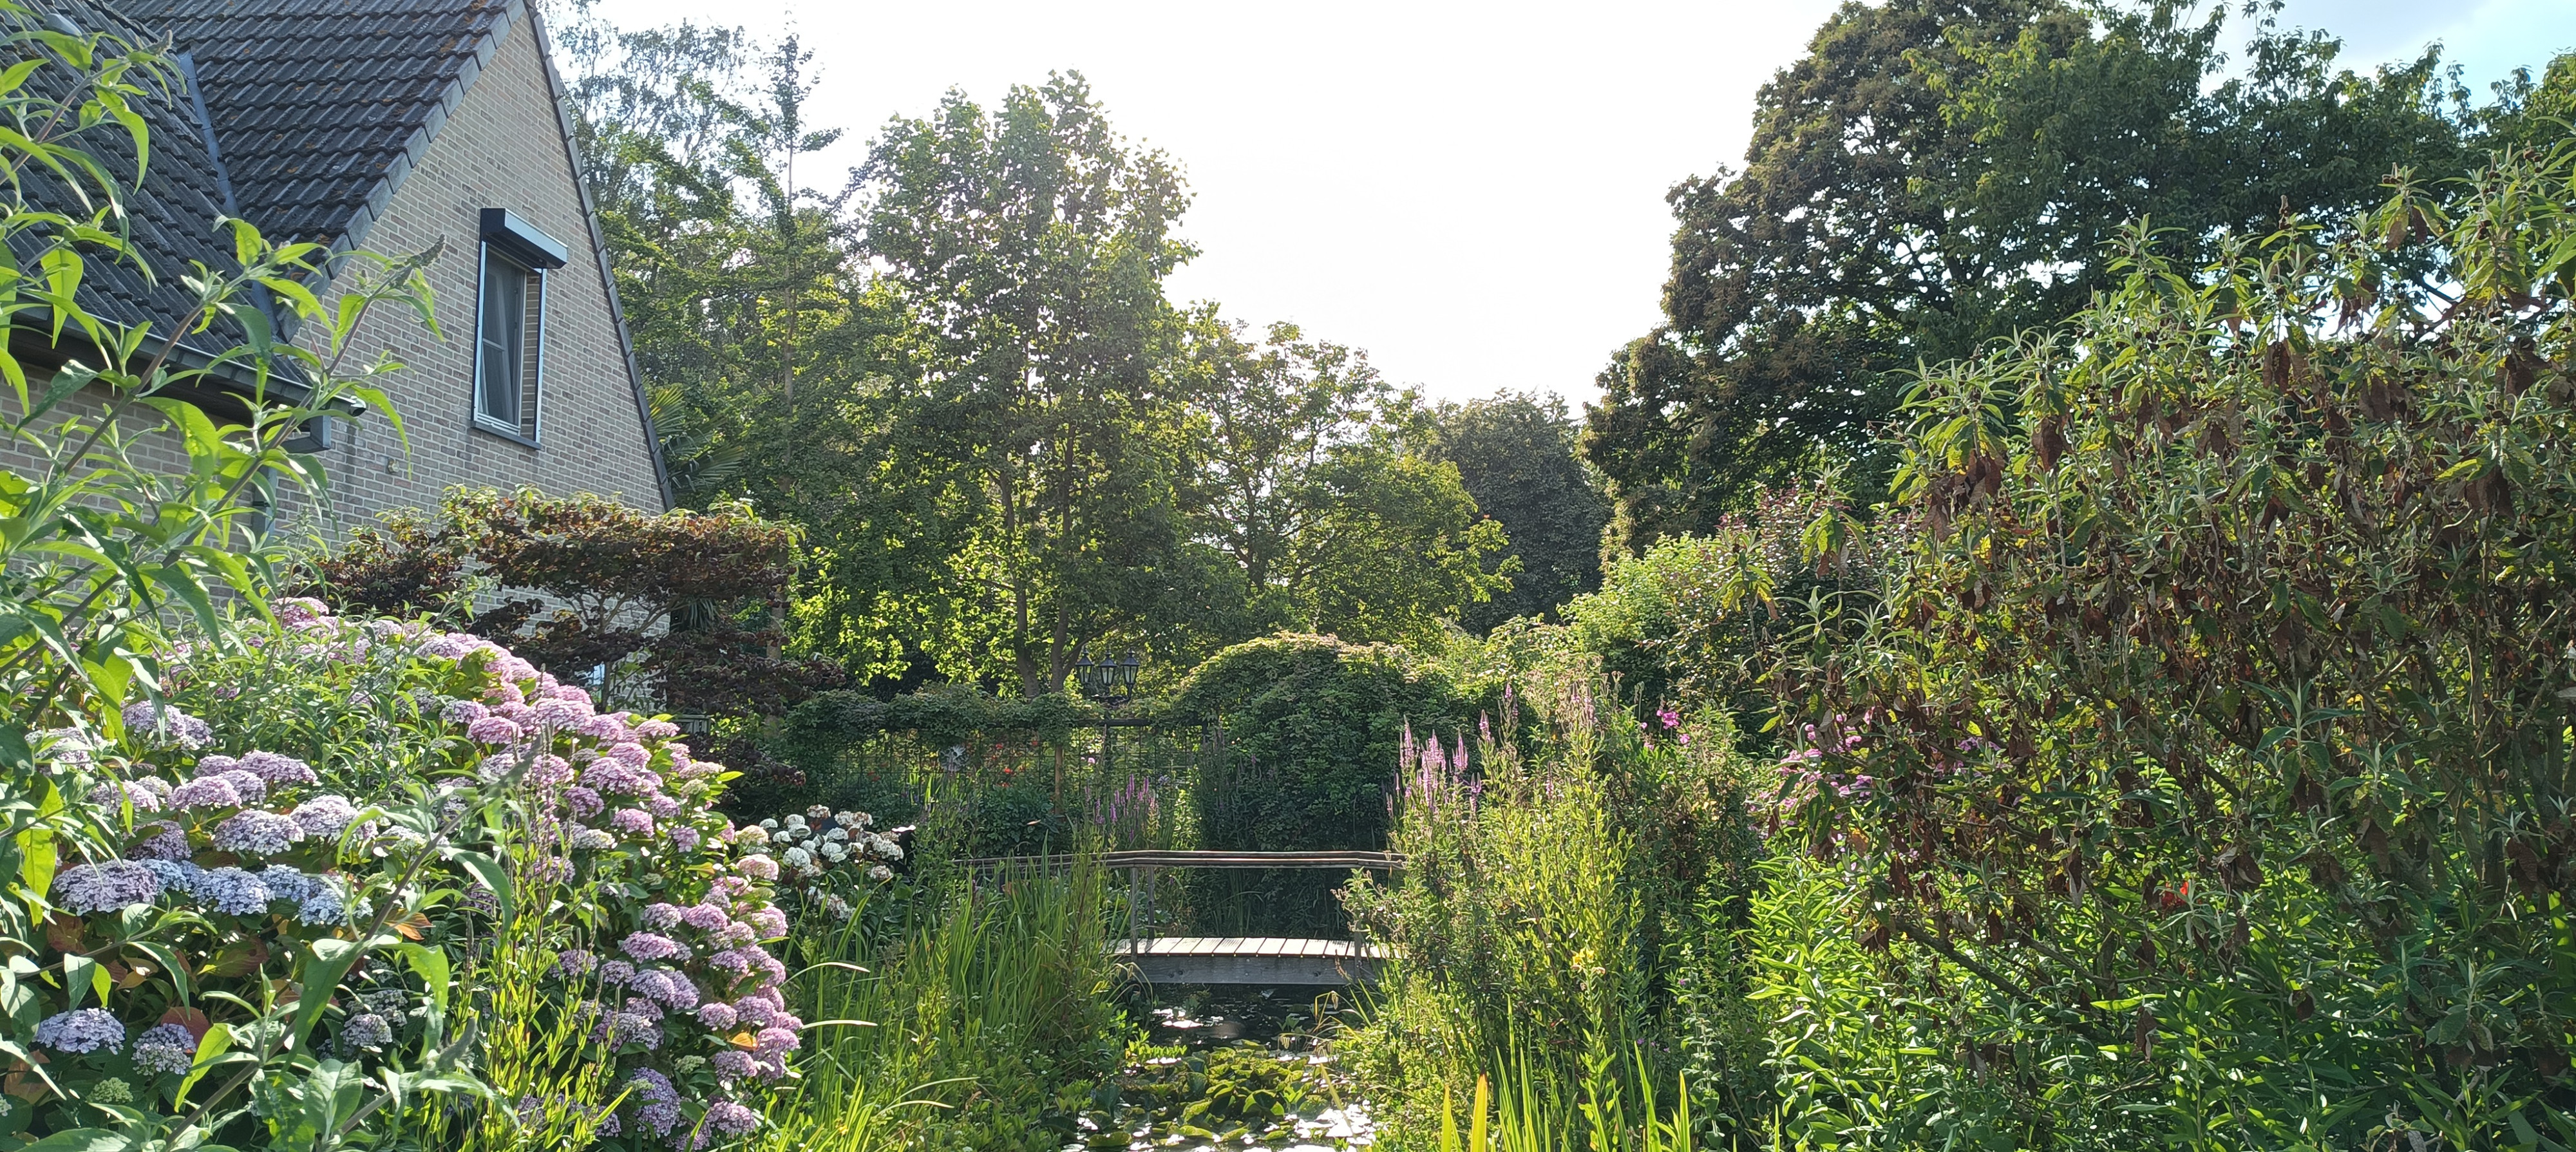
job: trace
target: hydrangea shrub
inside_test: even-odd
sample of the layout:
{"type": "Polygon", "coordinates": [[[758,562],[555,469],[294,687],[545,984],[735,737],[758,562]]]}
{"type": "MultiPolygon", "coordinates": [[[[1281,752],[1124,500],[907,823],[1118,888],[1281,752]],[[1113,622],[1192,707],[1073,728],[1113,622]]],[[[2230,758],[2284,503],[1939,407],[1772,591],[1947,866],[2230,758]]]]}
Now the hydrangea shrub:
{"type": "Polygon", "coordinates": [[[759,1104],[801,1046],[804,1023],[786,1008],[786,970],[766,945],[788,932],[765,830],[734,827],[711,807],[729,773],[694,756],[668,720],[596,710],[589,697],[486,639],[411,623],[335,618],[311,600],[275,604],[276,628],[251,628],[240,654],[201,653],[173,663],[166,702],[127,710],[116,739],[76,728],[49,733],[41,746],[101,834],[51,877],[47,946],[34,963],[76,979],[13,981],[9,1014],[30,1044],[4,1087],[12,1103],[0,1132],[61,1130],[101,1122],[103,1107],[156,1115],[258,1102],[261,1115],[235,1117],[225,1136],[271,1127],[321,1059],[338,1070],[472,1068],[452,1051],[460,990],[445,985],[504,916],[536,917],[553,945],[559,1010],[580,1016],[598,1059],[615,1061],[615,1107],[599,1116],[595,1133],[613,1148],[709,1147],[756,1130],[759,1104]],[[329,975],[335,990],[306,1003],[295,990],[329,975]],[[316,964],[321,954],[350,960],[336,971],[316,964]]]}

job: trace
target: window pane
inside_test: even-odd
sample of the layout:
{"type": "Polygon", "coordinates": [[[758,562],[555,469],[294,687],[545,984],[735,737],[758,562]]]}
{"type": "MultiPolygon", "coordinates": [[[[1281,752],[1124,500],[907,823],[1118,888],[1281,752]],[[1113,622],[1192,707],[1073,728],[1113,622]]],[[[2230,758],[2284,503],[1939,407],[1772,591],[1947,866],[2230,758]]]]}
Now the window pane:
{"type": "Polygon", "coordinates": [[[527,272],[503,258],[486,253],[479,327],[477,411],[481,416],[513,428],[520,427],[527,272]]]}

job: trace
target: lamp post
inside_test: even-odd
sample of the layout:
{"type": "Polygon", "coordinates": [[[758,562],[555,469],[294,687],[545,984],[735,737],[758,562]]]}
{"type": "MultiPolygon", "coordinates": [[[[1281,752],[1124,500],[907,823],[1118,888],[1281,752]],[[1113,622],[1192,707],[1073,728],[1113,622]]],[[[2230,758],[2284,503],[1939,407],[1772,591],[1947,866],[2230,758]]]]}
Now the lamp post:
{"type": "Polygon", "coordinates": [[[1085,696],[1103,706],[1103,740],[1100,761],[1104,780],[1111,761],[1112,730],[1116,725],[1114,710],[1131,699],[1141,662],[1137,654],[1131,650],[1118,657],[1104,657],[1098,661],[1085,657],[1077,661],[1073,669],[1076,681],[1085,696]]]}

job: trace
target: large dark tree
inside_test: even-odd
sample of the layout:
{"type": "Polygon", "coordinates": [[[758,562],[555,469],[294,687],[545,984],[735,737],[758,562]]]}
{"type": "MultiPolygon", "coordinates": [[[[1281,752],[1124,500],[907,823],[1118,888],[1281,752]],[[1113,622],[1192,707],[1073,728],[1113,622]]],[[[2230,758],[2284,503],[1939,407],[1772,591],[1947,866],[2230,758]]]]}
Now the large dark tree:
{"type": "Polygon", "coordinates": [[[1519,560],[1509,589],[1486,601],[1466,606],[1459,623],[1480,634],[1515,616],[1544,616],[1572,597],[1599,588],[1601,539],[1608,516],[1608,504],[1575,452],[1578,428],[1562,398],[1505,391],[1487,399],[1441,407],[1435,412],[1436,453],[1455,467],[1480,512],[1500,523],[1510,542],[1504,556],[1519,560]]]}
{"type": "Polygon", "coordinates": [[[1663,324],[1622,351],[1600,378],[1606,398],[1590,411],[1584,451],[1613,485],[1619,540],[1634,548],[1670,532],[1704,530],[1767,484],[1838,463],[1871,480],[1886,468],[1873,434],[1921,363],[1954,360],[2017,331],[2060,322],[2108,281],[2108,242],[2123,224],[2143,217],[2170,230],[2162,241],[2189,268],[2220,228],[2265,228],[2289,213],[2341,220],[2380,197],[2379,181],[2398,165],[2460,170],[2460,119],[2443,107],[2434,56],[2368,77],[2334,69],[2336,41],[2257,25],[2236,76],[2220,84],[2224,4],[2192,22],[2172,3],[2097,9],[2044,0],[1894,0],[1882,5],[1847,4],[1816,34],[1808,54],[1762,89],[1744,170],[1684,181],[1669,195],[1678,221],[1663,324]]]}

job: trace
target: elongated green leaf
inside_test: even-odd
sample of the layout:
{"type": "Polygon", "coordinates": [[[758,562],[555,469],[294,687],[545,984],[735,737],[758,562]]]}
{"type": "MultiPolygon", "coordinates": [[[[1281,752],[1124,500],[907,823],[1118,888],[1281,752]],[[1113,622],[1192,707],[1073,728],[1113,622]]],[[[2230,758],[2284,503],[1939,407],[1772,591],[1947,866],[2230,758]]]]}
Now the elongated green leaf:
{"type": "Polygon", "coordinates": [[[500,920],[506,923],[514,917],[515,908],[514,891],[507,871],[500,863],[484,853],[466,850],[453,850],[449,856],[495,894],[498,903],[500,920]]]}
{"type": "Polygon", "coordinates": [[[200,1040],[189,1073],[183,1080],[174,1098],[177,1104],[184,1105],[190,1090],[204,1075],[231,1047],[232,1039],[230,1029],[222,1023],[214,1023],[200,1040]]]}

